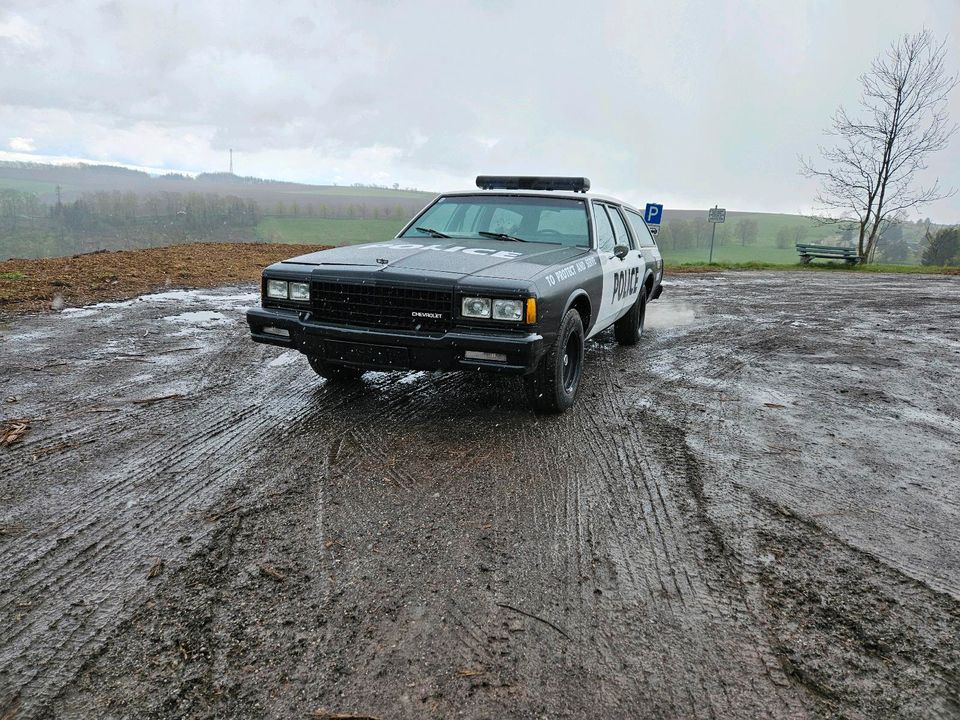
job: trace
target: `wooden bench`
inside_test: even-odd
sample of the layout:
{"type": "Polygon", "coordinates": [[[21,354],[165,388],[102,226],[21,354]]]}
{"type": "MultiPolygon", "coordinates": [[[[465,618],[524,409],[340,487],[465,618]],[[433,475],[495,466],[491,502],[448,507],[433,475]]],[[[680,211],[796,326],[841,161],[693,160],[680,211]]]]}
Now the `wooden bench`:
{"type": "Polygon", "coordinates": [[[809,264],[813,258],[837,259],[842,260],[849,264],[858,264],[861,260],[855,248],[851,248],[797,243],[796,248],[802,264],[809,264]]]}

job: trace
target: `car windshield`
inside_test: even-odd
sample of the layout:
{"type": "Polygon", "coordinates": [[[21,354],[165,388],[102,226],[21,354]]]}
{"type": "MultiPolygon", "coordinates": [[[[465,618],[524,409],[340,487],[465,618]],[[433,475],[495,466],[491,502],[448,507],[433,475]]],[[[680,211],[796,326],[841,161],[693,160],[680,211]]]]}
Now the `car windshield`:
{"type": "Polygon", "coordinates": [[[478,195],[474,196],[449,196],[440,198],[416,219],[401,237],[489,238],[492,233],[506,240],[510,239],[572,246],[589,247],[589,236],[586,206],[583,200],[566,198],[478,195]]]}

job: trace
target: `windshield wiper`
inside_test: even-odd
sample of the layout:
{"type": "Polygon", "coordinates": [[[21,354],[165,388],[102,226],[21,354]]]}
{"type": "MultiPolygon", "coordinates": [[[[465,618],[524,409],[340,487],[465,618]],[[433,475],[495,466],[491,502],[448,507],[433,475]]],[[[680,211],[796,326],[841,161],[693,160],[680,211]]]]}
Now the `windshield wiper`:
{"type": "Polygon", "coordinates": [[[500,240],[512,241],[529,242],[528,240],[507,234],[484,231],[478,231],[478,234],[482,236],[500,240]]]}
{"type": "Polygon", "coordinates": [[[443,238],[447,239],[451,237],[450,236],[439,231],[431,228],[421,227],[415,227],[415,231],[416,230],[423,233],[428,234],[435,238],[443,238]]]}

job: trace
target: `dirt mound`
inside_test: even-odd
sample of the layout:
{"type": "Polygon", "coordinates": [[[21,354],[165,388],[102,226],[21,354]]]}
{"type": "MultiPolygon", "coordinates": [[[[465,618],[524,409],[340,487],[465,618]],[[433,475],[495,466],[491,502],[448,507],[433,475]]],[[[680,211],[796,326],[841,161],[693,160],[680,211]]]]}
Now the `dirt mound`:
{"type": "Polygon", "coordinates": [[[325,248],[325,246],[257,243],[199,243],[129,251],[98,252],[62,258],[40,259],[13,259],[0,262],[0,316],[53,310],[105,301],[126,299],[163,288],[210,287],[223,284],[257,280],[264,266],[288,257],[325,248]]]}

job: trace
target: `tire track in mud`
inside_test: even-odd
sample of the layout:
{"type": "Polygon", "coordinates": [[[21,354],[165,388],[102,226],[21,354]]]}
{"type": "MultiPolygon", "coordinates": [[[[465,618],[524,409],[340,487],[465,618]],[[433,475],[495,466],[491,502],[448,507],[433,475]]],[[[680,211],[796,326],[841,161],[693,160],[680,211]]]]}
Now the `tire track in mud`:
{"type": "Polygon", "coordinates": [[[51,528],[46,527],[15,540],[9,550],[20,561],[4,566],[2,583],[18,590],[17,597],[9,600],[0,612],[10,612],[14,600],[21,608],[25,597],[31,604],[29,610],[16,612],[17,620],[0,639],[4,649],[0,661],[18,691],[43,697],[70,677],[72,660],[82,657],[88,645],[123,612],[125,604],[144,582],[146,556],[176,553],[175,540],[164,535],[170,522],[186,530],[196,524],[183,522],[183,515],[192,512],[200,514],[223,491],[220,485],[257,451],[237,452],[228,463],[211,472],[200,471],[213,458],[239,449],[251,435],[265,431],[269,423],[248,409],[229,417],[230,432],[217,424],[199,443],[195,435],[191,443],[149,448],[146,457],[108,476],[112,484],[100,487],[88,499],[64,503],[65,514],[51,528]],[[56,625],[72,605],[93,606],[59,646],[50,647],[49,636],[64,637],[64,631],[56,625]],[[123,511],[133,500],[149,509],[148,516],[123,511]],[[153,487],[162,470],[168,477],[182,480],[153,487]],[[50,587],[57,587],[57,595],[43,594],[50,587]]]}
{"type": "MultiPolygon", "coordinates": [[[[652,545],[660,557],[652,570],[660,575],[666,601],[665,612],[674,617],[683,617],[687,623],[703,625],[702,634],[694,634],[678,645],[695,659],[691,664],[700,687],[693,686],[691,695],[713,700],[711,711],[725,717],[748,713],[798,714],[803,706],[781,690],[788,683],[781,673],[770,676],[770,652],[760,636],[726,629],[714,636],[715,628],[741,625],[742,619],[750,617],[740,593],[735,567],[723,569],[729,562],[719,537],[704,536],[700,523],[681,523],[684,508],[692,496],[691,476],[695,471],[688,463],[685,432],[656,420],[656,408],[631,413],[629,389],[623,390],[615,364],[606,375],[607,387],[602,393],[611,405],[602,417],[613,419],[618,442],[596,443],[598,453],[613,448],[617,456],[612,473],[630,479],[626,494],[622,488],[610,488],[610,494],[644,498],[640,510],[651,513],[660,542],[652,545]],[[738,664],[736,671],[760,678],[766,675],[771,682],[766,687],[754,685],[752,703],[742,692],[730,668],[731,659],[738,664]],[[777,712],[769,704],[771,699],[780,695],[782,706],[777,712]],[[664,577],[665,573],[672,581],[676,602],[664,577]]],[[[750,359],[742,357],[718,363],[719,357],[708,360],[714,378],[735,372],[750,359]]],[[[649,386],[652,377],[640,382],[649,386]]]]}
{"type": "MultiPolygon", "coordinates": [[[[582,675],[582,665],[594,665],[593,677],[607,692],[589,700],[597,706],[615,710],[641,706],[698,717],[772,714],[779,717],[795,714],[800,705],[785,698],[779,710],[771,710],[766,692],[782,693],[775,683],[755,693],[754,706],[729,691],[743,692],[737,675],[743,668],[730,669],[728,660],[729,644],[714,649],[715,637],[680,651],[691,634],[683,628],[690,610],[678,601],[701,607],[697,622],[707,628],[722,627],[721,636],[736,625],[736,616],[708,598],[710,590],[687,565],[696,560],[690,549],[678,540],[678,529],[663,493],[647,481],[638,455],[610,454],[608,446],[594,441],[592,449],[603,462],[600,476],[575,453],[567,453],[563,439],[550,434],[547,420],[521,424],[521,447],[534,448],[532,457],[516,457],[518,467],[536,467],[544,475],[533,485],[544,493],[508,498],[515,504],[496,494],[496,515],[504,534],[521,536],[533,526],[545,530],[547,542],[526,541],[536,555],[517,564],[516,557],[488,552],[494,587],[517,588],[517,574],[542,582],[566,604],[576,598],[576,607],[556,619],[579,640],[574,652],[559,657],[569,675],[582,675]],[[599,606],[594,588],[618,600],[619,607],[614,627],[622,628],[625,608],[639,628],[653,616],[679,627],[667,641],[642,634],[632,645],[594,620],[592,636],[588,629],[599,606]],[[658,683],[654,699],[644,681],[662,674],[661,658],[649,659],[651,646],[666,656],[668,665],[680,671],[683,682],[658,683]],[[614,549],[614,561],[604,559],[611,569],[593,582],[582,582],[583,556],[601,558],[614,549]],[[624,475],[641,475],[644,500],[640,511],[628,502],[622,502],[624,475]],[[547,552],[550,547],[565,547],[558,539],[575,537],[577,578],[570,580],[570,553],[547,552]],[[637,562],[642,555],[658,559],[664,570],[637,562]],[[631,672],[623,672],[625,659],[641,663],[631,672]],[[630,546],[630,538],[648,539],[647,546],[630,546]],[[588,484],[585,491],[584,478],[599,477],[601,484],[588,484]],[[554,453],[544,453],[542,448],[560,442],[554,453]],[[565,466],[556,458],[572,456],[574,462],[565,466]],[[658,589],[648,584],[650,577],[660,577],[658,589]],[[713,658],[706,670],[701,665],[703,657],[713,658]],[[633,577],[624,587],[624,576],[633,577]]],[[[515,685],[521,676],[529,687],[545,682],[537,651],[506,666],[493,654],[481,652],[474,633],[465,632],[468,622],[480,627],[494,628],[503,621],[489,600],[477,599],[457,604],[458,634],[474,660],[498,668],[497,683],[502,686],[515,685]]],[[[571,435],[574,439],[596,437],[599,429],[589,419],[592,414],[625,419],[622,406],[611,404],[601,410],[586,408],[571,435]]],[[[756,648],[756,638],[749,638],[737,652],[755,659],[760,677],[771,677],[772,671],[756,648]]],[[[513,593],[504,599],[537,611],[530,595],[513,593]]],[[[364,519],[350,512],[345,524],[362,523],[364,519]]],[[[358,663],[364,669],[374,663],[373,654],[358,663]]],[[[602,399],[616,394],[610,386],[599,393],[602,399]]],[[[641,496],[641,483],[636,480],[632,490],[641,496]]],[[[416,642],[401,632],[397,641],[416,642]]],[[[524,475],[520,482],[534,481],[524,475]]],[[[627,440],[638,440],[635,432],[627,440]]],[[[784,687],[788,680],[777,678],[784,687]]]]}
{"type": "MultiPolygon", "coordinates": [[[[861,636],[884,636],[868,623],[884,626],[883,616],[870,611],[891,602],[908,613],[914,612],[919,588],[923,606],[944,604],[942,620],[953,627],[947,635],[959,635],[960,606],[948,594],[936,599],[923,581],[907,580],[914,589],[894,601],[888,589],[904,585],[904,576],[890,564],[881,571],[874,563],[886,562],[879,556],[838,537],[818,523],[767,498],[760,488],[782,482],[776,467],[762,457],[766,451],[744,432],[747,407],[740,382],[730,387],[727,397],[711,398],[702,419],[687,414],[684,423],[701,436],[696,449],[721,474],[709,482],[709,515],[705,504],[703,525],[712,527],[719,537],[731,539],[730,552],[741,559],[746,601],[757,618],[786,676],[815,700],[819,714],[920,717],[956,717],[960,711],[957,688],[957,652],[942,647],[933,654],[916,635],[892,652],[882,642],[861,636]],[[823,546],[826,535],[840,550],[835,578],[820,585],[815,576],[831,553],[806,559],[806,564],[785,561],[784,528],[793,526],[803,522],[804,532],[786,532],[791,541],[785,547],[823,546]],[[924,696],[919,704],[906,688],[917,683],[905,679],[926,663],[924,696]],[[866,671],[878,647],[887,650],[885,658],[866,671]],[[706,439],[712,415],[718,435],[712,443],[706,439]],[[870,580],[854,585],[846,575],[857,573],[870,580]],[[747,528],[730,526],[744,517],[754,518],[747,528]],[[754,475],[749,487],[732,478],[754,475]],[[796,637],[796,625],[807,623],[804,636],[796,637]],[[860,646],[859,655],[836,649],[860,646]],[[797,577],[806,574],[808,586],[797,582],[797,577]],[[863,684],[874,684],[872,692],[863,692],[863,684]],[[876,596],[864,591],[870,585],[876,596]],[[857,611],[848,605],[860,603],[857,611]],[[823,600],[832,595],[830,606],[823,600]],[[809,602],[811,596],[824,599],[809,602]]],[[[736,343],[739,352],[755,356],[743,366],[751,368],[751,376],[769,376],[772,370],[759,360],[782,346],[792,347],[796,340],[781,323],[772,325],[757,339],[744,338],[736,343]]],[[[900,620],[896,631],[918,623],[900,620]]],[[[821,474],[820,483],[829,482],[829,475],[821,474]]]]}
{"type": "MultiPolygon", "coordinates": [[[[80,432],[104,433],[103,453],[122,458],[123,473],[147,476],[140,484],[97,477],[104,467],[89,453],[64,469],[83,470],[70,501],[86,499],[95,520],[54,515],[51,536],[68,526],[85,538],[107,538],[108,549],[35,546],[74,596],[83,590],[72,569],[108,578],[110,568],[131,568],[78,616],[46,630],[51,646],[34,650],[57,678],[48,688],[36,681],[23,691],[27,708],[43,708],[58,691],[63,716],[94,716],[91,707],[123,715],[145,707],[158,717],[308,714],[318,707],[390,717],[494,716],[731,717],[887,716],[933,697],[931,716],[947,718],[956,706],[953,607],[865,560],[753,497],[738,480],[750,473],[777,481],[760,449],[751,446],[741,387],[765,360],[778,329],[769,324],[746,333],[734,314],[720,316],[714,303],[708,323],[655,331],[638,349],[615,349],[603,342],[592,344],[579,406],[560,418],[537,417],[524,409],[517,384],[465,375],[371,374],[359,389],[335,389],[316,382],[303,365],[258,369],[253,384],[223,375],[233,362],[264,365],[268,355],[245,346],[188,375],[194,393],[162,407],[126,412],[80,432]],[[130,554],[138,523],[159,547],[220,507],[220,518],[182,548],[161,575],[148,585],[130,554]],[[851,597],[866,579],[873,582],[860,600],[872,628],[817,597],[851,597]],[[870,704],[844,674],[859,662],[880,699],[870,704]],[[148,493],[154,504],[139,516],[123,508],[123,493],[148,493]],[[886,662],[904,678],[927,675],[911,689],[878,666],[886,662]],[[190,449],[183,421],[204,437],[202,449],[190,449]],[[924,632],[925,608],[935,611],[936,632],[924,632]],[[285,581],[262,575],[263,562],[280,570],[285,581]],[[815,573],[818,552],[828,559],[824,578],[815,573]],[[167,469],[186,481],[173,488],[167,469]]],[[[42,456],[42,472],[52,473],[64,462],[42,456]]],[[[745,291],[748,304],[766,295],[745,291]]],[[[32,597],[49,592],[39,581],[32,597]]]]}
{"type": "Polygon", "coordinates": [[[767,520],[758,533],[758,545],[771,559],[757,571],[758,591],[767,602],[770,634],[778,639],[779,649],[794,681],[811,691],[824,715],[857,714],[867,717],[891,717],[948,719],[960,716],[960,651],[954,639],[960,635],[960,602],[951,596],[934,592],[929,586],[890,567],[883,560],[866,554],[810,519],[804,518],[751,490],[746,490],[767,520]],[[923,627],[933,625],[937,632],[924,634],[923,627]]]}
{"type": "MultiPolygon", "coordinates": [[[[170,518],[193,512],[199,517],[231,483],[230,479],[276,438],[275,423],[285,412],[304,405],[304,400],[315,392],[315,379],[306,385],[288,378],[285,393],[259,396],[244,406],[219,401],[223,394],[236,394],[236,382],[216,382],[203,387],[203,376],[215,370],[202,365],[195,395],[167,405],[172,421],[143,409],[90,428],[77,428],[74,432],[100,438],[99,449],[106,457],[130,456],[124,466],[104,472],[81,461],[80,468],[94,480],[56,497],[65,512],[44,518],[44,524],[3,544],[4,563],[0,581],[18,592],[0,605],[0,613],[9,613],[18,620],[5,627],[0,657],[5,687],[0,699],[23,695],[43,699],[67,680],[89,647],[125,610],[124,605],[143,584],[145,553],[130,552],[137,547],[154,551],[176,548],[172,538],[151,547],[150,537],[161,538],[170,518]],[[91,608],[69,633],[62,626],[72,604],[91,608]],[[138,418],[153,418],[155,436],[142,443],[143,427],[129,433],[138,418]],[[123,511],[132,500],[150,509],[146,517],[123,511]],[[228,457],[230,461],[214,470],[206,468],[213,459],[228,457]],[[52,646],[42,638],[57,635],[61,644],[52,646]],[[42,596],[50,587],[57,587],[57,596],[42,596]],[[130,453],[130,442],[141,445],[136,453],[130,453]],[[61,672],[50,672],[58,664],[61,672]]],[[[40,475],[55,467],[55,458],[45,457],[29,469],[40,475]]],[[[338,396],[323,409],[330,416],[350,399],[338,396]]],[[[197,545],[209,531],[204,530],[187,545],[197,545]]],[[[29,699],[20,711],[28,712],[32,703],[29,699]]]]}
{"type": "MultiPolygon", "coordinates": [[[[17,558],[38,558],[19,571],[16,565],[7,566],[1,580],[19,588],[18,601],[51,586],[58,587],[58,597],[23,614],[9,636],[0,636],[4,649],[0,662],[15,658],[33,669],[13,681],[23,692],[46,696],[46,691],[32,686],[38,677],[51,688],[64,683],[72,668],[62,676],[48,672],[51,665],[69,665],[63,656],[80,657],[88,651],[86,643],[95,641],[105,628],[115,623],[124,603],[102,601],[68,638],[66,642],[47,657],[32,657],[29,649],[38,644],[47,647],[36,627],[56,616],[56,607],[78,597],[88,597],[89,589],[106,581],[107,593],[122,591],[116,582],[110,582],[120,568],[126,568],[124,580],[140,580],[145,556],[128,550],[145,545],[143,537],[155,531],[161,534],[172,514],[203,513],[229,483],[229,475],[237,473],[274,442],[282,442],[285,430],[271,429],[282,411],[304,405],[304,400],[315,393],[316,381],[311,379],[306,386],[291,378],[285,385],[287,393],[267,398],[273,404],[264,408],[262,397],[239,409],[220,409],[208,414],[203,406],[190,414],[204,418],[202,435],[152,440],[141,450],[131,467],[118,473],[112,485],[102,486],[88,499],[64,502],[75,511],[55,524],[18,539],[9,552],[17,558]],[[147,519],[135,517],[124,520],[120,509],[133,495],[152,512],[147,519]],[[161,472],[189,480],[170,488],[163,485],[155,489],[136,483],[142,477],[151,485],[161,472]],[[213,456],[229,456],[231,463],[211,473],[201,471],[213,456]],[[64,554],[62,542],[49,545],[51,528],[60,538],[69,537],[77,552],[64,554]],[[89,511],[95,521],[75,521],[89,511]],[[30,547],[31,541],[39,542],[42,547],[30,547]],[[108,576],[95,572],[105,567],[108,576]],[[258,445],[247,446],[253,437],[258,445]]],[[[332,420],[351,398],[345,394],[326,404],[317,419],[332,420]]],[[[341,428],[338,437],[355,435],[355,428],[367,424],[372,416],[383,411],[383,406],[370,406],[369,414],[352,427],[341,428]]],[[[387,406],[406,405],[415,387],[404,388],[389,399],[387,406]]],[[[396,383],[389,378],[375,383],[381,389],[396,383]]],[[[177,423],[185,428],[194,425],[192,420],[177,423]]]]}

